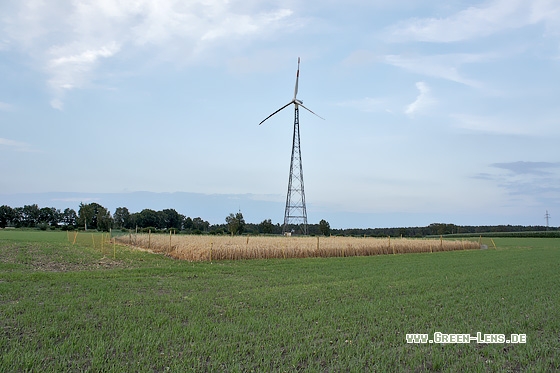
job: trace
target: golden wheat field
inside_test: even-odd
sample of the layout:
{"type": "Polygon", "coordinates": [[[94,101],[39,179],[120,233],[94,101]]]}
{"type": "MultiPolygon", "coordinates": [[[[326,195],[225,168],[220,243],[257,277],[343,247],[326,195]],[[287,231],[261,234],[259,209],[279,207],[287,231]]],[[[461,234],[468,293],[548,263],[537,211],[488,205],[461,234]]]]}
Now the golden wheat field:
{"type": "Polygon", "coordinates": [[[220,236],[171,235],[157,234],[131,234],[117,237],[116,242],[165,254],[177,259],[192,261],[288,258],[331,257],[364,256],[391,254],[416,253],[479,249],[479,243],[467,240],[417,239],[398,238],[318,237],[220,236]]]}

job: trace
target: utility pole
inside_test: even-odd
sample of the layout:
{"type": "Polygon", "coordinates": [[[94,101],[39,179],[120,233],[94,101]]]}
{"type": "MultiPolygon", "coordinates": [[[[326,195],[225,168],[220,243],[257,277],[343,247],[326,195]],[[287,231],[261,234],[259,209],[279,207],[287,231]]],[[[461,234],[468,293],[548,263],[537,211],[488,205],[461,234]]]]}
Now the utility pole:
{"type": "Polygon", "coordinates": [[[548,232],[549,225],[550,213],[549,215],[548,211],[547,209],[545,215],[546,225],[546,229],[548,232]]]}

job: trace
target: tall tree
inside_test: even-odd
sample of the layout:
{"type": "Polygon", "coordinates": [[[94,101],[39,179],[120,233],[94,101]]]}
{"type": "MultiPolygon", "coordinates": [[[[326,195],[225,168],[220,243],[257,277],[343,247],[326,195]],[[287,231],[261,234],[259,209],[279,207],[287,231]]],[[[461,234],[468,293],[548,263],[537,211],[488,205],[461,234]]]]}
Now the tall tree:
{"type": "Polygon", "coordinates": [[[44,207],[39,210],[39,217],[38,219],[40,223],[47,224],[51,226],[57,226],[60,221],[61,215],[61,211],[53,207],[44,207]]]}
{"type": "Polygon", "coordinates": [[[11,207],[6,205],[2,205],[1,207],[0,205],[0,228],[5,228],[14,218],[14,211],[11,207]]]}
{"type": "Polygon", "coordinates": [[[270,234],[273,233],[274,227],[273,223],[272,223],[271,219],[264,219],[259,225],[259,229],[260,233],[270,234]]]}
{"type": "Polygon", "coordinates": [[[19,228],[23,226],[23,208],[21,207],[15,207],[17,208],[13,208],[12,223],[16,228],[19,228]]]}
{"type": "Polygon", "coordinates": [[[95,213],[93,210],[93,206],[89,204],[84,204],[81,202],[79,206],[78,215],[78,224],[83,225],[86,232],[88,228],[88,224],[91,228],[93,228],[92,224],[95,213]]]}
{"type": "Polygon", "coordinates": [[[192,228],[195,230],[201,231],[202,232],[207,231],[210,225],[208,221],[204,221],[202,218],[198,217],[197,217],[193,219],[192,220],[192,228]]]}
{"type": "Polygon", "coordinates": [[[182,227],[185,217],[177,212],[176,210],[172,209],[164,209],[161,213],[161,221],[162,227],[167,229],[174,228],[180,230],[182,227]]]}
{"type": "Polygon", "coordinates": [[[151,227],[155,228],[159,228],[160,226],[160,216],[155,210],[149,209],[143,209],[139,214],[137,222],[138,226],[145,228],[151,227]]]}
{"type": "Polygon", "coordinates": [[[109,210],[102,206],[99,206],[97,213],[97,229],[103,231],[109,231],[112,227],[112,217],[109,211],[109,210]]]}
{"type": "Polygon", "coordinates": [[[83,225],[85,230],[90,229],[98,229],[98,218],[100,209],[102,209],[102,213],[101,216],[105,216],[107,211],[104,207],[97,203],[93,202],[94,203],[86,204],[80,203],[79,207],[78,216],[78,224],[83,225]]]}
{"type": "Polygon", "coordinates": [[[74,209],[67,208],[62,212],[61,217],[61,221],[66,227],[67,228],[71,228],[76,226],[77,222],[77,215],[74,209]]]}
{"type": "Polygon", "coordinates": [[[326,220],[322,219],[319,223],[319,229],[322,235],[323,234],[325,236],[329,236],[330,234],[330,225],[326,220]]]}
{"type": "Polygon", "coordinates": [[[128,208],[124,207],[118,207],[115,211],[113,218],[115,228],[121,229],[122,228],[130,228],[130,214],[128,208]]]}
{"type": "Polygon", "coordinates": [[[231,234],[232,235],[239,234],[243,233],[245,226],[245,221],[241,212],[239,212],[234,215],[235,214],[231,213],[225,219],[228,226],[228,230],[231,234]]]}
{"type": "Polygon", "coordinates": [[[189,218],[191,217],[186,217],[184,221],[184,228],[187,229],[192,229],[193,227],[193,219],[189,218]]]}
{"type": "Polygon", "coordinates": [[[34,205],[24,205],[23,209],[22,210],[22,225],[26,227],[34,227],[39,223],[40,211],[37,204],[32,204],[34,205]]]}

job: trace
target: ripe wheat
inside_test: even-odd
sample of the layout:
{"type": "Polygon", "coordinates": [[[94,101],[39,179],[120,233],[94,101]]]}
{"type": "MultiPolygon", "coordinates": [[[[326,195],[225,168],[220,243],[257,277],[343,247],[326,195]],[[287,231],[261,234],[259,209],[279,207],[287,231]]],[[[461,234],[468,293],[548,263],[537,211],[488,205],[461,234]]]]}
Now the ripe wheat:
{"type": "Polygon", "coordinates": [[[480,245],[476,242],[472,241],[433,239],[383,238],[331,237],[308,237],[216,236],[171,235],[153,234],[133,234],[116,238],[118,242],[168,255],[177,259],[195,261],[286,258],[330,257],[365,256],[388,254],[416,253],[479,249],[480,245]]]}

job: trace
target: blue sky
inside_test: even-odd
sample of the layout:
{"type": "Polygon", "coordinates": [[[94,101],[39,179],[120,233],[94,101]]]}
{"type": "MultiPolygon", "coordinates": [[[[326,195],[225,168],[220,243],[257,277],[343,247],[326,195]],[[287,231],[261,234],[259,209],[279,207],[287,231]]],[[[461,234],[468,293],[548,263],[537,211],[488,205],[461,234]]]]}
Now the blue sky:
{"type": "MultiPolygon", "coordinates": [[[[143,191],[158,193],[184,192],[211,195],[239,195],[239,207],[249,223],[271,218],[275,223],[282,221],[291,149],[293,109],[285,110],[258,127],[259,121],[292,99],[298,57],[302,58],[298,98],[326,121],[300,111],[302,154],[309,222],[327,218],[333,227],[423,226],[437,221],[466,225],[507,224],[542,225],[548,209],[552,226],[560,212],[560,104],[560,3],[554,0],[430,1],[266,1],[80,0],[72,1],[10,0],[0,2],[0,203],[33,203],[38,194],[58,192],[52,206],[62,203],[60,193],[69,192],[68,207],[75,207],[77,199],[104,201],[99,195],[143,191]],[[273,202],[254,209],[248,200],[273,202]]],[[[149,197],[136,205],[152,207],[149,197]]],[[[223,206],[224,218],[232,208],[223,206]]],[[[187,205],[181,213],[192,215],[187,205]]]]}

